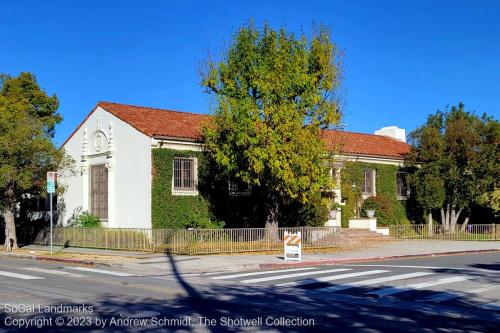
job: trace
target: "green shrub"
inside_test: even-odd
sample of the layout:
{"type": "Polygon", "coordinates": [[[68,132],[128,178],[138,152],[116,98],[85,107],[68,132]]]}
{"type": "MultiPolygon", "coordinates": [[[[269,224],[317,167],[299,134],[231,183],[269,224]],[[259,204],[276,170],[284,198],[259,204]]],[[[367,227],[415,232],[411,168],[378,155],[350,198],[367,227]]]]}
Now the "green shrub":
{"type": "Polygon", "coordinates": [[[75,219],[73,225],[73,226],[78,227],[94,228],[98,228],[102,226],[101,221],[98,217],[91,214],[86,211],[85,211],[78,215],[75,219]]]}
{"type": "Polygon", "coordinates": [[[366,211],[369,210],[375,210],[375,211],[379,209],[379,204],[376,198],[377,197],[372,196],[364,200],[362,206],[361,210],[362,216],[365,216],[366,218],[366,211]]]}
{"type": "Polygon", "coordinates": [[[303,206],[299,213],[299,218],[305,222],[298,225],[303,225],[313,227],[323,227],[328,219],[329,208],[319,196],[318,196],[303,206]]]}
{"type": "Polygon", "coordinates": [[[379,225],[388,225],[397,224],[397,220],[394,206],[391,200],[382,194],[381,196],[375,196],[367,198],[363,203],[361,209],[361,214],[363,217],[367,217],[366,210],[375,210],[375,216],[379,225]]]}

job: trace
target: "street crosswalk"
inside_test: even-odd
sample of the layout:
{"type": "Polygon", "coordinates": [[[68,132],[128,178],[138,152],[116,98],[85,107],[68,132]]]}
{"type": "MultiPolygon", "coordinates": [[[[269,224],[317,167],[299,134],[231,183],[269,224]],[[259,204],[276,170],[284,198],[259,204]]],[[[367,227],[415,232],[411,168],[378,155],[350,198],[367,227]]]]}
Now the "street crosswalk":
{"type": "Polygon", "coordinates": [[[123,277],[131,277],[136,275],[118,271],[98,269],[87,267],[63,267],[56,269],[51,269],[39,267],[21,267],[13,271],[12,270],[6,271],[0,271],[0,276],[12,279],[31,280],[43,280],[57,276],[69,278],[86,278],[90,277],[90,274],[99,274],[123,277]],[[72,270],[82,272],[86,272],[86,274],[81,274],[69,271],[72,270]]]}
{"type": "MultiPolygon", "coordinates": [[[[184,275],[185,279],[202,279],[215,284],[224,282],[239,284],[243,286],[270,287],[285,293],[292,289],[306,293],[314,297],[355,297],[360,299],[385,301],[410,300],[416,304],[451,305],[469,306],[486,311],[500,311],[500,283],[498,271],[463,271],[413,266],[409,267],[401,267],[386,265],[347,265],[345,266],[323,266],[240,272],[224,272],[193,275],[184,275]]],[[[40,266],[34,266],[10,268],[1,267],[0,276],[5,280],[39,280],[59,278],[80,279],[102,276],[125,278],[135,277],[156,279],[156,276],[144,276],[116,270],[73,266],[68,267],[40,266]]]]}
{"type": "Polygon", "coordinates": [[[35,276],[31,275],[23,274],[12,272],[4,271],[0,271],[0,276],[4,276],[5,277],[18,279],[27,280],[31,280],[44,279],[43,277],[35,276]]]}
{"type": "MultiPolygon", "coordinates": [[[[289,278],[308,276],[322,274],[328,273],[339,272],[348,270],[350,269],[332,269],[330,270],[323,271],[319,271],[296,273],[287,275],[288,279],[289,278]]],[[[240,282],[245,283],[257,283],[261,282],[274,280],[278,280],[282,278],[281,276],[270,276],[272,277],[257,278],[253,279],[243,280],[240,282]]]]}
{"type": "Polygon", "coordinates": [[[351,278],[369,275],[382,273],[389,272],[385,270],[372,270],[370,271],[365,271],[361,272],[351,273],[336,275],[304,280],[285,283],[278,284],[275,286],[282,287],[304,286],[306,285],[315,284],[319,282],[328,282],[341,279],[351,278]]]}
{"type": "Polygon", "coordinates": [[[24,267],[23,270],[28,270],[34,272],[43,273],[51,275],[59,275],[69,277],[88,277],[88,276],[65,271],[62,270],[46,269],[38,267],[24,267]]]}
{"type": "Polygon", "coordinates": [[[314,292],[314,295],[330,295],[338,293],[356,297],[362,297],[395,300],[400,297],[407,299],[411,294],[410,300],[433,304],[459,304],[460,300],[482,296],[481,302],[475,307],[486,311],[500,311],[500,284],[492,281],[499,277],[496,275],[490,276],[490,280],[481,278],[470,271],[464,271],[455,270],[443,272],[438,269],[430,269],[426,267],[372,267],[368,266],[326,267],[314,267],[245,272],[235,274],[221,273],[209,278],[213,280],[223,280],[245,285],[265,286],[275,288],[279,291],[288,288],[297,288],[307,292],[314,292]]]}
{"type": "Polygon", "coordinates": [[[447,301],[461,297],[465,296],[470,295],[480,294],[492,290],[500,290],[500,285],[494,285],[496,284],[483,287],[469,290],[466,292],[440,292],[432,295],[420,300],[420,301],[437,303],[447,301]]]}
{"type": "Polygon", "coordinates": [[[412,289],[416,290],[430,287],[455,282],[466,281],[464,280],[472,279],[471,277],[463,276],[455,276],[451,277],[419,283],[412,284],[401,286],[387,288],[383,289],[373,292],[367,293],[370,294],[380,296],[384,296],[393,295],[397,293],[408,291],[412,290],[412,289]]]}
{"type": "Polygon", "coordinates": [[[108,270],[98,269],[87,267],[67,267],[70,269],[87,272],[90,272],[103,274],[117,276],[123,277],[127,277],[134,276],[134,274],[125,273],[125,272],[112,271],[108,270]]]}

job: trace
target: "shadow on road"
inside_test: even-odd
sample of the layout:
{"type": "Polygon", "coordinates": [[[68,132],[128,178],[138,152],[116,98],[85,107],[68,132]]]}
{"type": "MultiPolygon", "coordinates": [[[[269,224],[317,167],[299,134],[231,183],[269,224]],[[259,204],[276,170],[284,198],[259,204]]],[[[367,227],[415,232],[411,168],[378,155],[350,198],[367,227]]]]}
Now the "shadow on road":
{"type": "MultiPolygon", "coordinates": [[[[167,255],[173,276],[179,287],[178,294],[167,294],[163,281],[144,278],[122,286],[118,293],[106,291],[106,285],[95,281],[96,289],[101,291],[77,303],[64,305],[79,305],[83,303],[94,306],[95,311],[91,315],[107,320],[105,332],[168,332],[172,331],[193,332],[240,332],[244,331],[305,332],[432,332],[496,332],[498,323],[489,321],[448,316],[444,316],[431,304],[413,302],[418,311],[397,307],[374,306],[373,302],[388,302],[394,300],[390,296],[383,299],[366,297],[366,293],[382,288],[381,286],[351,289],[349,294],[354,297],[359,296],[360,302],[347,302],[336,300],[326,293],[323,298],[307,289],[318,287],[330,286],[335,284],[320,283],[304,288],[269,288],[218,281],[217,283],[205,283],[198,277],[196,284],[179,272],[176,262],[175,256],[167,255]],[[241,321],[229,326],[229,319],[236,320],[241,318],[249,320],[263,318],[257,324],[248,322],[248,327],[241,321]],[[156,325],[152,323],[153,318],[172,320],[169,325],[156,325]],[[297,319],[294,326],[285,324],[282,319],[297,319]],[[138,281],[150,284],[148,289],[137,286],[138,281]],[[110,324],[112,319],[122,319],[114,326],[110,324]],[[156,292],[151,291],[152,287],[157,288],[156,292]]],[[[410,295],[400,294],[397,299],[411,303],[414,298],[420,299],[430,294],[430,290],[419,290],[410,295]]],[[[456,306],[463,303],[471,307],[470,314],[474,313],[474,301],[466,297],[455,300],[446,306],[456,306]]],[[[101,329],[95,326],[91,327],[78,326],[59,328],[63,331],[71,331],[75,332],[101,329]]],[[[82,317],[86,314],[57,314],[51,313],[48,317],[64,317],[67,322],[72,317],[82,317]]],[[[0,331],[5,327],[4,320],[7,314],[0,312],[0,331]]],[[[30,314],[26,318],[38,318],[40,314],[30,314]]],[[[474,271],[464,271],[464,274],[481,274],[474,271]]],[[[341,297],[346,295],[341,292],[334,294],[341,297]]],[[[448,272],[435,269],[440,273],[448,272]]],[[[56,327],[51,327],[50,331],[54,331],[56,327]]]]}

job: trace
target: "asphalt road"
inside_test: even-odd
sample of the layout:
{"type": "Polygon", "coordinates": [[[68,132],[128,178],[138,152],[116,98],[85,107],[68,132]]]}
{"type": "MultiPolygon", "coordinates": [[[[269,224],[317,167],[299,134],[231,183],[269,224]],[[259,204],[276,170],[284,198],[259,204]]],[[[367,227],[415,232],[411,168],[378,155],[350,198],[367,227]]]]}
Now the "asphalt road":
{"type": "Polygon", "coordinates": [[[238,332],[244,331],[297,332],[496,332],[500,326],[500,254],[488,254],[377,262],[368,264],[338,265],[234,273],[178,274],[174,257],[169,270],[155,274],[139,274],[118,269],[84,268],[29,260],[0,257],[0,331],[53,331],[58,328],[65,331],[129,331],[238,332]]]}

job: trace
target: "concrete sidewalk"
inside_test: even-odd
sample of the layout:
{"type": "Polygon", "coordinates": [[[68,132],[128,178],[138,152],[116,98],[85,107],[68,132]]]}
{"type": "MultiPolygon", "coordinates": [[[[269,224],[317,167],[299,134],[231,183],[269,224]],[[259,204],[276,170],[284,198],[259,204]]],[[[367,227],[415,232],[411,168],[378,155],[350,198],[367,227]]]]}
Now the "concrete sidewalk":
{"type": "MultiPolygon", "coordinates": [[[[176,269],[181,273],[192,273],[230,271],[240,271],[265,268],[269,269],[290,266],[302,266],[367,261],[375,261],[408,258],[406,257],[445,255],[491,251],[500,251],[500,242],[488,241],[453,241],[431,240],[405,240],[383,243],[377,247],[373,247],[329,253],[304,253],[301,262],[284,262],[282,254],[249,254],[190,256],[170,256],[159,253],[148,253],[77,248],[54,248],[54,252],[60,251],[59,261],[64,261],[78,265],[80,258],[81,264],[88,265],[90,261],[97,265],[103,265],[112,266],[139,274],[170,274],[173,260],[176,265],[176,269]],[[65,257],[70,259],[60,259],[65,257]]],[[[24,257],[37,260],[47,260],[45,255],[50,248],[45,246],[27,246],[23,248],[24,257]]],[[[11,255],[3,252],[0,255],[11,255]]]]}
{"type": "Polygon", "coordinates": [[[491,251],[500,251],[500,242],[478,241],[420,241],[414,240],[412,241],[398,241],[384,244],[379,247],[333,253],[313,254],[305,253],[301,262],[284,262],[282,254],[274,255],[259,255],[261,254],[194,256],[166,256],[143,259],[132,262],[122,263],[122,268],[127,270],[151,274],[169,271],[174,260],[177,269],[181,273],[191,273],[233,271],[239,271],[266,268],[278,268],[287,265],[303,265],[301,266],[380,260],[419,256],[448,255],[457,254],[461,252],[468,253],[491,251]]]}

